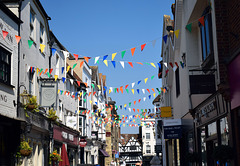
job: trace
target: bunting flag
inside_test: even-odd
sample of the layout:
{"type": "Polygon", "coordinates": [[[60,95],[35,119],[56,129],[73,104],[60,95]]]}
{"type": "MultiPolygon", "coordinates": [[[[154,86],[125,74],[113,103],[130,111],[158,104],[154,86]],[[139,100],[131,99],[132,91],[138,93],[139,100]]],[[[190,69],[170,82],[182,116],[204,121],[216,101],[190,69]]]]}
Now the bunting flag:
{"type": "Polygon", "coordinates": [[[153,63],[149,63],[155,68],[156,68],[155,64],[153,63]]]}
{"type": "Polygon", "coordinates": [[[55,79],[56,82],[58,78],[58,75],[54,75],[55,79]]]}
{"type": "Polygon", "coordinates": [[[18,44],[21,39],[21,37],[16,35],[15,36],[17,43],[18,44]]]}
{"type": "Polygon", "coordinates": [[[108,67],[108,61],[106,60],[102,61],[104,62],[107,67],[108,67]]]}
{"type": "Polygon", "coordinates": [[[120,61],[121,66],[124,68],[124,62],[122,61],[120,61]]]}
{"type": "Polygon", "coordinates": [[[129,85],[126,85],[125,88],[126,90],[129,85]]]}
{"type": "Polygon", "coordinates": [[[103,58],[103,62],[107,59],[108,55],[105,55],[103,58]]]}
{"type": "Polygon", "coordinates": [[[138,64],[144,65],[142,64],[144,63],[139,62],[135,62],[138,64]]]}
{"type": "Polygon", "coordinates": [[[84,63],[84,61],[81,61],[80,66],[81,69],[84,63]]]}
{"type": "Polygon", "coordinates": [[[133,66],[132,62],[128,62],[131,67],[133,68],[133,66]]]}
{"type": "Polygon", "coordinates": [[[64,77],[62,77],[63,84],[65,82],[66,78],[64,77]]]}
{"type": "Polygon", "coordinates": [[[166,35],[162,37],[164,38],[163,39],[166,45],[168,35],[166,35]]]}
{"type": "Polygon", "coordinates": [[[115,61],[111,61],[115,69],[116,66],[116,62],[115,61]]]}
{"type": "Polygon", "coordinates": [[[173,69],[173,65],[171,61],[169,64],[173,69]]]}
{"type": "Polygon", "coordinates": [[[146,45],[146,43],[142,45],[141,46],[141,51],[143,51],[143,50],[146,45]]]}
{"type": "Polygon", "coordinates": [[[69,65],[67,68],[67,73],[69,71],[71,67],[69,65]]]}
{"type": "Polygon", "coordinates": [[[63,66],[62,69],[62,73],[63,75],[64,68],[63,66]]]}
{"type": "Polygon", "coordinates": [[[48,70],[49,69],[45,69],[44,75],[45,74],[46,74],[48,70]]]}
{"type": "Polygon", "coordinates": [[[88,63],[89,63],[89,59],[92,59],[90,57],[86,57],[84,56],[85,61],[88,63]]]}
{"type": "Polygon", "coordinates": [[[146,81],[147,83],[148,78],[145,78],[144,80],[146,85],[146,81]]]}
{"type": "Polygon", "coordinates": [[[134,87],[135,83],[136,82],[132,83],[132,89],[134,87]]]}
{"type": "Polygon", "coordinates": [[[56,51],[56,49],[55,48],[51,48],[52,56],[54,56],[56,51]]]}
{"type": "Polygon", "coordinates": [[[145,94],[145,89],[142,89],[143,94],[145,94]]]}
{"type": "Polygon", "coordinates": [[[125,56],[126,51],[122,51],[121,54],[123,60],[124,54],[125,56]]]}
{"type": "Polygon", "coordinates": [[[44,52],[45,46],[44,44],[40,44],[40,49],[42,54],[44,52]]]}
{"type": "Polygon", "coordinates": [[[8,32],[3,30],[2,31],[2,32],[4,40],[5,40],[5,39],[8,34],[8,32]]]}
{"type": "Polygon", "coordinates": [[[132,48],[131,47],[131,51],[133,57],[136,47],[132,48]]]}
{"type": "Polygon", "coordinates": [[[78,86],[80,87],[80,81],[77,81],[78,86]]]}
{"type": "Polygon", "coordinates": [[[30,49],[33,43],[33,41],[32,40],[28,40],[28,44],[30,49]]]}
{"type": "Polygon", "coordinates": [[[95,63],[99,62],[99,60],[100,56],[96,57],[95,56],[95,60],[94,64],[97,64],[95,63]]]}
{"type": "Polygon", "coordinates": [[[113,61],[117,53],[113,53],[112,56],[112,61],[113,61]]]}
{"type": "Polygon", "coordinates": [[[72,68],[73,69],[76,67],[77,63],[75,63],[72,68]]]}
{"type": "Polygon", "coordinates": [[[131,89],[133,94],[134,94],[134,89],[131,89]]]}
{"type": "Polygon", "coordinates": [[[73,54],[75,58],[76,62],[78,60],[78,56],[80,55],[74,54],[73,54]]]}
{"type": "Polygon", "coordinates": [[[123,94],[123,86],[122,87],[121,85],[120,90],[123,94]]]}
{"type": "Polygon", "coordinates": [[[151,76],[151,81],[154,77],[156,76],[151,76]]]}
{"type": "Polygon", "coordinates": [[[142,82],[140,81],[142,80],[138,81],[138,85],[142,82]]]}
{"type": "Polygon", "coordinates": [[[51,74],[53,70],[52,67],[49,72],[51,74]]]}
{"type": "Polygon", "coordinates": [[[174,32],[177,39],[179,35],[179,29],[175,31],[174,32]]]}
{"type": "Polygon", "coordinates": [[[197,20],[200,22],[204,27],[204,16],[203,16],[197,20]]]}
{"type": "Polygon", "coordinates": [[[186,24],[186,28],[191,34],[192,28],[192,23],[191,23],[187,25],[186,24]]]}

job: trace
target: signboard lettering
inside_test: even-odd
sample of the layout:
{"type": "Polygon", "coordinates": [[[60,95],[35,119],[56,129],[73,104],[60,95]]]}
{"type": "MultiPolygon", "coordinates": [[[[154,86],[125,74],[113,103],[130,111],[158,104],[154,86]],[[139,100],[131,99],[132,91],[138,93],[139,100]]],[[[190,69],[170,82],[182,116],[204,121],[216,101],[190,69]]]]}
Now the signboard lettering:
{"type": "Polygon", "coordinates": [[[164,139],[180,139],[182,136],[182,127],[180,126],[164,126],[164,139]]]}
{"type": "Polygon", "coordinates": [[[7,102],[7,96],[6,95],[2,95],[1,93],[0,97],[0,101],[7,102]]]}

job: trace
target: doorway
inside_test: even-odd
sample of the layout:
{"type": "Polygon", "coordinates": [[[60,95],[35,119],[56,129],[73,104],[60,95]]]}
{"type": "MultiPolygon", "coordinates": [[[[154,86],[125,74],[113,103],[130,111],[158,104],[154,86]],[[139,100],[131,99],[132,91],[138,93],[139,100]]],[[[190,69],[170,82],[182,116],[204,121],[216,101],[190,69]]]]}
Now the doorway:
{"type": "Polygon", "coordinates": [[[213,152],[214,148],[218,146],[218,142],[217,139],[212,140],[206,141],[207,157],[206,155],[207,159],[207,165],[212,166],[217,166],[217,164],[214,159],[213,156],[213,152]]]}

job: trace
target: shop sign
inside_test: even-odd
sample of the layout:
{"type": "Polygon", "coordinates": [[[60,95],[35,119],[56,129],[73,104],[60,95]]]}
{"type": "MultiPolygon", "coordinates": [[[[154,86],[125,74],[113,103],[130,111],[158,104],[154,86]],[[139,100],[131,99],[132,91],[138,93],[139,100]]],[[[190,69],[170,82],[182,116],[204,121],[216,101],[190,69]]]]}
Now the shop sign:
{"type": "Polygon", "coordinates": [[[164,139],[180,139],[182,136],[182,126],[164,126],[164,139]]]}
{"type": "Polygon", "coordinates": [[[106,132],[106,137],[111,137],[111,132],[106,132]]]}
{"type": "Polygon", "coordinates": [[[6,104],[7,100],[7,96],[2,94],[0,94],[0,102],[5,102],[6,104]]]}
{"type": "Polygon", "coordinates": [[[74,136],[73,135],[66,132],[62,131],[62,137],[65,139],[67,139],[71,141],[74,141],[74,136]]]}
{"type": "Polygon", "coordinates": [[[83,139],[80,139],[79,143],[80,147],[85,147],[87,145],[87,141],[86,140],[82,138],[83,139]]]}
{"type": "Polygon", "coordinates": [[[163,121],[165,127],[166,126],[177,126],[182,124],[181,121],[181,119],[168,119],[163,121]]]}
{"type": "Polygon", "coordinates": [[[161,117],[172,117],[172,112],[171,107],[161,107],[161,117]]]}
{"type": "Polygon", "coordinates": [[[201,117],[206,116],[204,117],[208,117],[208,114],[213,111],[216,110],[216,101],[212,101],[211,103],[203,107],[199,110],[200,116],[201,117]]]}
{"type": "Polygon", "coordinates": [[[92,131],[91,136],[92,139],[97,140],[98,138],[98,132],[96,131],[92,131]]]}

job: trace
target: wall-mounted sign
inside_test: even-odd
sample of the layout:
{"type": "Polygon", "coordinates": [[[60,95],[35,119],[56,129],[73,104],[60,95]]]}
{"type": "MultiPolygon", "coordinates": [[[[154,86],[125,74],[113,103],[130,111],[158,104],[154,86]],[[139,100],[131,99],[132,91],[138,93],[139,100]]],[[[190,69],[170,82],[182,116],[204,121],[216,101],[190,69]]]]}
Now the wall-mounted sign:
{"type": "Polygon", "coordinates": [[[161,107],[161,117],[172,117],[172,112],[171,107],[161,107]]]}
{"type": "Polygon", "coordinates": [[[98,132],[97,131],[93,131],[92,130],[91,137],[93,140],[97,140],[98,138],[98,132]]]}
{"type": "Polygon", "coordinates": [[[180,139],[182,136],[182,126],[164,126],[164,139],[180,139]]]}
{"type": "Polygon", "coordinates": [[[85,147],[87,145],[87,141],[85,139],[81,138],[79,142],[80,147],[85,147]]]}
{"type": "Polygon", "coordinates": [[[7,96],[2,94],[0,94],[0,102],[7,102],[7,96]]]}

